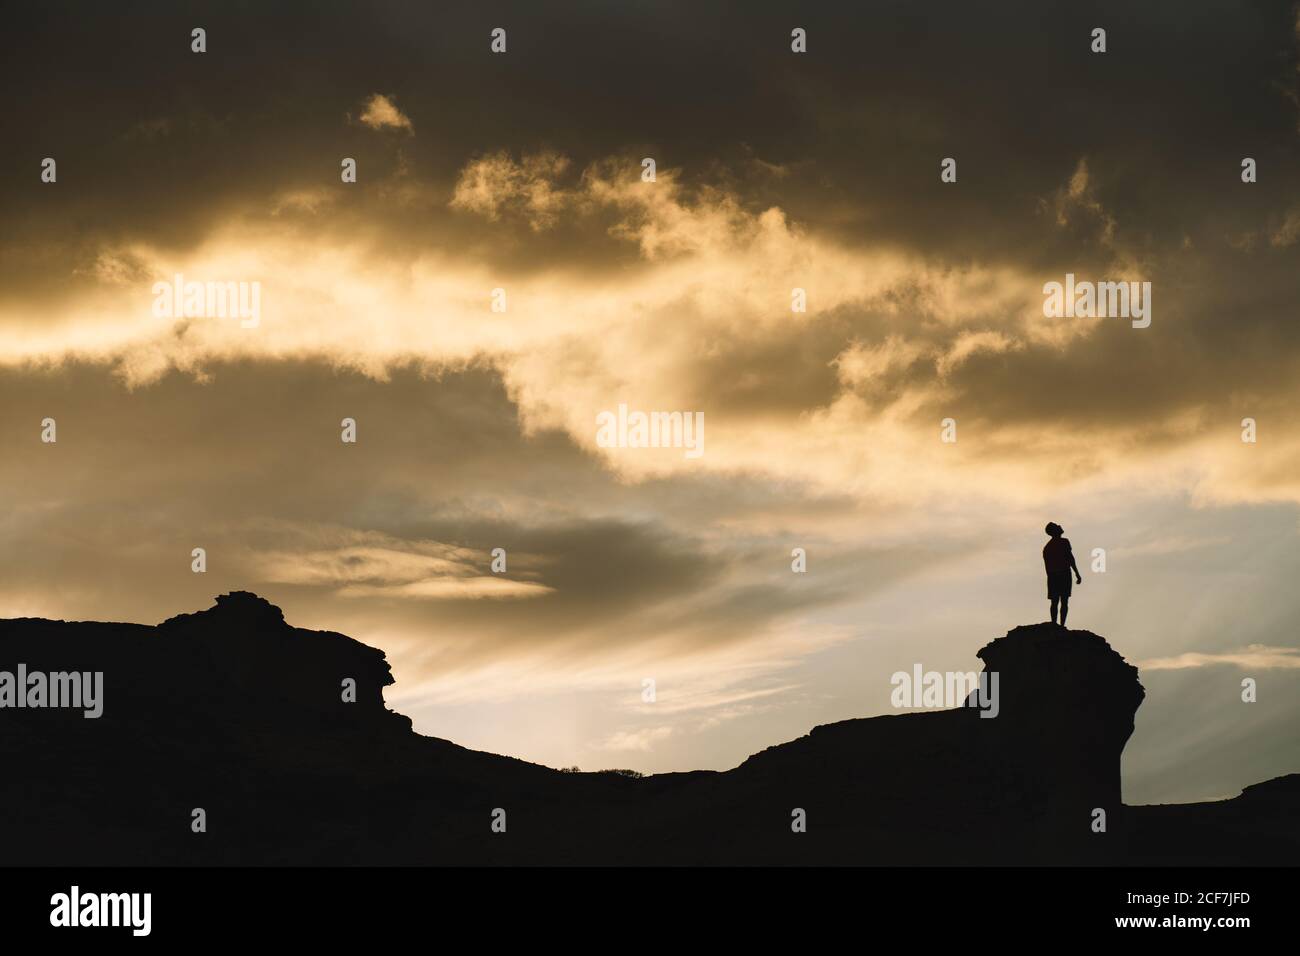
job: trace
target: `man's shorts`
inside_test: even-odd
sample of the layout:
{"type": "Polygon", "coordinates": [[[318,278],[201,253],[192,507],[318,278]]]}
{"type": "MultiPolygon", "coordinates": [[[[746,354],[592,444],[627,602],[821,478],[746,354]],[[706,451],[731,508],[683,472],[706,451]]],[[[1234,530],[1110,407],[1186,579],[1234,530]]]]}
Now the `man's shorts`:
{"type": "Polygon", "coordinates": [[[1048,574],[1047,579],[1049,600],[1063,597],[1068,598],[1072,592],[1072,572],[1067,569],[1063,571],[1055,571],[1048,574]]]}

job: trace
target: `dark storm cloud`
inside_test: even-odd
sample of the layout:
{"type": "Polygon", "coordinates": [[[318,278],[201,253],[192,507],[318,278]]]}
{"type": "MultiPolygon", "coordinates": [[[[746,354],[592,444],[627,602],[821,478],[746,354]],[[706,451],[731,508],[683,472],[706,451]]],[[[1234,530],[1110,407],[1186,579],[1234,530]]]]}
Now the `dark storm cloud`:
{"type": "MultiPolygon", "coordinates": [[[[369,187],[404,167],[446,195],[469,157],[498,148],[521,152],[551,147],[573,158],[575,171],[605,156],[648,154],[697,178],[759,158],[792,171],[753,193],[844,238],[904,243],[953,259],[1015,256],[1053,265],[1079,254],[1068,235],[1044,246],[1037,225],[1038,207],[1085,155],[1123,234],[1160,246],[1247,230],[1297,201],[1295,10],[1288,4],[1097,3],[1084,11],[1027,2],[996,5],[829,4],[812,11],[777,3],[490,4],[424,6],[381,4],[44,4],[8,14],[3,79],[17,94],[3,121],[7,149],[0,187],[11,243],[31,245],[5,275],[57,282],[60,258],[87,258],[95,242],[135,237],[179,247],[199,240],[212,222],[294,186],[337,186],[340,157],[358,158],[364,202],[369,187]],[[389,93],[414,125],[414,136],[355,123],[366,96],[389,93]],[[1227,190],[1243,154],[1260,160],[1261,182],[1251,190],[1227,190]],[[59,188],[43,189],[35,172],[46,154],[60,160],[59,188]],[[937,181],[938,160],[958,158],[961,188],[945,190],[937,181]],[[509,55],[488,54],[488,31],[499,24],[509,30],[509,55]],[[1105,56],[1088,52],[1088,32],[1099,24],[1110,32],[1105,56]],[[788,52],[792,25],[809,30],[809,54],[788,52]],[[198,24],[209,32],[209,52],[189,52],[189,30],[198,24]],[[39,245],[56,240],[59,255],[41,257],[39,245]]],[[[428,217],[442,202],[385,212],[386,224],[416,241],[441,236],[428,217]]],[[[530,251],[543,259],[556,252],[554,235],[530,251]]],[[[342,208],[341,222],[373,212],[342,208]]],[[[570,236],[592,256],[602,247],[570,236]]]]}
{"type": "MultiPolygon", "coordinates": [[[[550,148],[571,159],[557,186],[578,191],[588,165],[618,155],[633,173],[642,153],[679,172],[688,198],[699,185],[720,185],[753,213],[777,204],[800,226],[841,243],[918,249],[937,265],[1010,262],[1047,280],[1069,271],[1099,274],[1122,253],[1158,268],[1158,341],[1101,333],[1064,356],[1046,345],[970,360],[950,381],[969,417],[1028,421],[1065,415],[1085,422],[1125,415],[1138,402],[1157,414],[1283,380],[1291,370],[1275,361],[1278,342],[1293,343],[1298,243],[1269,244],[1300,205],[1295,8],[1290,4],[1100,4],[1080,12],[1033,3],[931,6],[903,3],[798,8],[783,4],[500,4],[422,8],[400,3],[268,7],[263,4],[49,4],[10,14],[2,77],[19,94],[3,120],[7,149],[0,191],[6,227],[0,266],[4,299],[32,311],[98,287],[106,275],[145,282],[128,253],[103,262],[104,249],[140,240],[164,248],[191,248],[222,223],[265,212],[296,190],[325,190],[323,209],[285,205],[275,214],[279,227],[299,236],[371,237],[375,257],[415,256],[430,248],[520,273],[541,269],[624,270],[638,261],[636,245],[609,235],[620,214],[603,207],[574,211],[542,230],[447,209],[464,164],[502,149],[516,159],[550,148]],[[371,129],[357,121],[368,96],[389,94],[413,129],[371,129]],[[1091,203],[1055,227],[1062,191],[1084,158],[1091,203]],[[1049,382],[1092,396],[1064,411],[1044,411],[1049,382]],[[337,181],[340,157],[356,157],[362,176],[352,192],[337,181]],[[510,32],[507,57],[488,53],[488,31],[499,24],[510,32]],[[49,154],[60,162],[57,187],[38,183],[38,161],[49,154]],[[1260,182],[1247,188],[1237,178],[1245,154],[1259,160],[1260,182]],[[809,31],[809,54],[789,53],[789,29],[796,24],[809,31]],[[959,185],[938,183],[938,160],[958,158],[959,185]],[[1090,54],[1087,35],[1095,25],[1108,29],[1108,53],[1090,54]],[[207,29],[208,53],[190,53],[189,30],[207,29]],[[1142,375],[1158,358],[1168,375],[1142,375]],[[1199,273],[1177,274],[1190,258],[1199,273]]],[[[882,323],[864,310],[821,325],[729,344],[686,371],[723,411],[794,412],[827,406],[841,387],[831,363],[849,341],[879,339],[882,323]]]]}

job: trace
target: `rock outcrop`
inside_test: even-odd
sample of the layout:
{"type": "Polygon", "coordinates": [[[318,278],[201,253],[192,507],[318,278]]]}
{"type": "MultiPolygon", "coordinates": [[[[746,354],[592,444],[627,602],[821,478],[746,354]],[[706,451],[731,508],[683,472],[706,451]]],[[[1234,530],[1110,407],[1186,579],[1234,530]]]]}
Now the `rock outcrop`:
{"type": "Polygon", "coordinates": [[[155,627],[26,619],[0,621],[0,671],[104,672],[103,715],[89,720],[76,710],[0,708],[0,853],[9,865],[574,863],[641,864],[861,864],[1269,862],[1300,851],[1300,775],[1255,785],[1234,801],[1178,807],[1123,807],[1119,759],[1144,694],[1134,669],[1098,635],[1041,625],[1017,628],[978,651],[988,673],[998,673],[996,718],[969,707],[850,720],[816,728],[802,738],[766,749],[730,771],[664,774],[638,779],[612,773],[566,773],[415,734],[408,719],[385,708],[382,689],[394,680],[382,652],[338,633],[294,629],[276,606],[251,593],[235,591],[206,611],[174,617],[155,627]],[[505,835],[490,828],[496,807],[508,813],[505,835]],[[796,810],[807,818],[806,833],[791,827],[796,810]],[[194,831],[195,810],[203,810],[206,832],[194,831]],[[355,701],[343,700],[348,681],[355,682],[355,701]]]}

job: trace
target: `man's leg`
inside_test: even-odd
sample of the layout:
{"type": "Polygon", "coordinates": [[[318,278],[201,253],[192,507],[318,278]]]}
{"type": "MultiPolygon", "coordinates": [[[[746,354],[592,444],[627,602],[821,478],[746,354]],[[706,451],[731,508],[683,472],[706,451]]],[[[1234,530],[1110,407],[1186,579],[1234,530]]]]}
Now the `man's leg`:
{"type": "Polygon", "coordinates": [[[1051,616],[1051,620],[1054,625],[1057,621],[1058,598],[1052,596],[1050,606],[1051,616]]]}
{"type": "Polygon", "coordinates": [[[1065,628],[1068,611],[1068,596],[1062,596],[1060,600],[1060,625],[1065,628]]]}

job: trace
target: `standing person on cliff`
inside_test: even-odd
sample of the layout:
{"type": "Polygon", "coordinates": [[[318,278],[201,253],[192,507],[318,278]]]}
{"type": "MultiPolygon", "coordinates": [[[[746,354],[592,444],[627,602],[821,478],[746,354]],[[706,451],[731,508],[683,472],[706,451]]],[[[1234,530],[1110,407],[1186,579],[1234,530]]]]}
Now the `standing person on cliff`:
{"type": "Polygon", "coordinates": [[[1060,610],[1059,626],[1065,627],[1069,601],[1072,589],[1071,571],[1078,584],[1082,581],[1069,540],[1063,537],[1063,528],[1054,522],[1049,522],[1044,529],[1051,538],[1042,550],[1046,573],[1052,623],[1057,623],[1058,601],[1060,610]]]}

